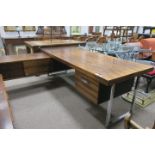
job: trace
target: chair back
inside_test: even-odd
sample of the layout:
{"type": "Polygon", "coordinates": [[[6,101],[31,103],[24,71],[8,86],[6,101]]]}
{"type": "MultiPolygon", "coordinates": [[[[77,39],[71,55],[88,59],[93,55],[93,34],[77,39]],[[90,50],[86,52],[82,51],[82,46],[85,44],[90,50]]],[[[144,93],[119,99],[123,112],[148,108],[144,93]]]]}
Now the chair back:
{"type": "Polygon", "coordinates": [[[103,37],[99,37],[96,42],[99,44],[102,44],[106,42],[107,41],[105,36],[101,36],[103,37]]]}

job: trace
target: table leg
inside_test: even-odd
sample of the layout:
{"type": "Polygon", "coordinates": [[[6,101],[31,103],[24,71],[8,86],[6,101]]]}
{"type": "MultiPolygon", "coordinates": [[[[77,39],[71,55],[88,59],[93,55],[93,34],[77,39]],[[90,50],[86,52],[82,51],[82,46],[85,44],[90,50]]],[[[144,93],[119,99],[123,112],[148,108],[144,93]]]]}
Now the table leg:
{"type": "Polygon", "coordinates": [[[139,82],[139,78],[141,77],[136,77],[134,81],[133,90],[133,97],[130,109],[130,113],[132,114],[134,109],[135,101],[135,99],[137,91],[136,92],[139,82]]]}
{"type": "Polygon", "coordinates": [[[33,48],[31,46],[30,50],[31,52],[29,53],[33,54],[34,52],[33,48]]]}
{"type": "Polygon", "coordinates": [[[130,111],[123,114],[113,119],[111,119],[111,114],[113,102],[115,90],[115,84],[112,85],[111,90],[110,97],[107,108],[106,122],[105,125],[106,128],[111,126],[120,121],[130,112],[132,115],[135,103],[136,92],[137,92],[136,90],[138,86],[139,81],[139,77],[136,77],[134,81],[133,90],[134,88],[133,93],[134,93],[133,96],[132,102],[131,104],[130,111]]]}
{"type": "Polygon", "coordinates": [[[26,47],[28,55],[30,53],[30,49],[27,45],[26,47]]]}
{"type": "Polygon", "coordinates": [[[111,88],[110,97],[110,99],[108,103],[107,110],[106,121],[105,126],[107,127],[109,125],[111,118],[111,114],[113,102],[115,89],[115,84],[113,84],[111,88]]]}

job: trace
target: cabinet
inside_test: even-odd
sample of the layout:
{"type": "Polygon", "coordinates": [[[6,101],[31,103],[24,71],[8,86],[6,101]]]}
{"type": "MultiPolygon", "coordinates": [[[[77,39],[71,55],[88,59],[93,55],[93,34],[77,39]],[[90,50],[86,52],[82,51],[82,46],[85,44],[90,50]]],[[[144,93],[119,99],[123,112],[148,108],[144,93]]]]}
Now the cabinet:
{"type": "Polygon", "coordinates": [[[41,53],[36,53],[38,54],[29,54],[25,55],[25,54],[18,56],[4,56],[1,58],[0,59],[0,74],[2,74],[5,81],[6,80],[7,80],[19,78],[29,76],[39,75],[43,74],[47,74],[53,72],[61,71],[66,70],[71,68],[68,66],[56,60],[54,60],[49,57],[45,54],[41,53]]]}
{"type": "Polygon", "coordinates": [[[51,66],[50,68],[52,61],[49,59],[45,60],[37,60],[27,61],[23,62],[24,72],[25,72],[25,76],[29,76],[36,75],[44,74],[48,73],[52,71],[52,70],[51,66]]]}
{"type": "MultiPolygon", "coordinates": [[[[77,91],[84,96],[93,103],[95,104],[99,104],[105,101],[108,101],[110,97],[110,94],[111,86],[106,86],[100,83],[96,76],[90,74],[82,71],[80,70],[76,70],[75,73],[75,83],[77,91]]],[[[120,95],[130,91],[133,85],[134,79],[132,78],[130,79],[116,84],[115,94],[114,95],[115,97],[120,96],[120,95]]]]}
{"type": "Polygon", "coordinates": [[[46,26],[48,27],[44,27],[42,28],[43,32],[42,30],[43,34],[43,38],[47,39],[58,38],[59,38],[59,39],[64,37],[66,35],[66,31],[65,26],[46,26]]]}

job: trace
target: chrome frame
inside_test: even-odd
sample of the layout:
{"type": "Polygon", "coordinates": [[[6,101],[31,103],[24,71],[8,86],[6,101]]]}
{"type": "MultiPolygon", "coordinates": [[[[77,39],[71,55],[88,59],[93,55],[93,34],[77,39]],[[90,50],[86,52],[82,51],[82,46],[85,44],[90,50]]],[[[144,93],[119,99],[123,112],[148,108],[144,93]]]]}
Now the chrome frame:
{"type": "Polygon", "coordinates": [[[139,81],[139,77],[135,77],[134,83],[133,86],[133,92],[134,92],[132,101],[130,109],[131,110],[113,119],[111,119],[112,112],[112,108],[113,102],[115,91],[115,84],[112,85],[110,94],[110,98],[108,102],[107,108],[107,112],[105,126],[107,128],[120,121],[128,114],[126,113],[131,113],[131,115],[133,114],[135,102],[136,92],[137,92],[136,90],[138,86],[139,81]]]}

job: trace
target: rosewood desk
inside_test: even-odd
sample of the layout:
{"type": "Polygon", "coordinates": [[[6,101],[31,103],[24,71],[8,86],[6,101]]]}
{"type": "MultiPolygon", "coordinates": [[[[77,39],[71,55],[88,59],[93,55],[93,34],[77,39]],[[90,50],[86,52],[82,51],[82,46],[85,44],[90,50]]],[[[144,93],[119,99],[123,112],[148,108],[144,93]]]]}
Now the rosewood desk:
{"type": "Polygon", "coordinates": [[[137,77],[153,69],[153,67],[148,65],[141,64],[124,60],[109,56],[98,53],[93,53],[86,50],[75,47],[58,47],[56,48],[43,48],[42,50],[52,58],[71,67],[75,69],[75,82],[77,90],[92,102],[97,104],[103,101],[109,100],[107,108],[106,124],[105,122],[106,127],[107,127],[125,117],[126,113],[119,117],[114,120],[111,119],[111,113],[113,102],[113,98],[126,92],[130,90],[134,82],[134,95],[133,100],[130,111],[132,114],[133,109],[136,92],[136,88],[138,84],[138,79],[133,77],[137,77]]]}
{"type": "Polygon", "coordinates": [[[60,47],[65,46],[74,46],[83,45],[87,42],[83,41],[71,40],[68,40],[53,39],[49,40],[45,40],[31,41],[25,41],[25,43],[27,47],[28,53],[34,53],[40,50],[39,49],[39,48],[44,47],[51,47],[62,46],[60,47]]]}

